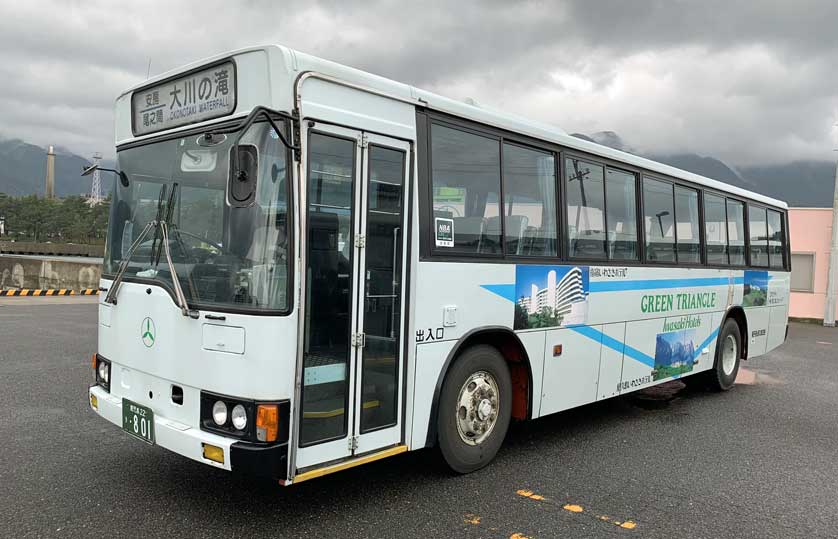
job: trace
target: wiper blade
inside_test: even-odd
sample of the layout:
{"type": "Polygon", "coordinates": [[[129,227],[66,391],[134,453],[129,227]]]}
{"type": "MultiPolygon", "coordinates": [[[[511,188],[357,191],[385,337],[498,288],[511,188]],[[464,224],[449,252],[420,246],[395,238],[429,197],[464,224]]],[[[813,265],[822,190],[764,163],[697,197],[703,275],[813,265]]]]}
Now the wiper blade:
{"type": "Polygon", "coordinates": [[[166,258],[175,291],[176,303],[183,315],[195,319],[199,317],[198,310],[190,309],[184,294],[171,256],[167,221],[172,218],[173,208],[173,203],[178,184],[174,183],[170,192],[165,215],[163,215],[163,199],[165,195],[165,185],[161,187],[158,203],[157,219],[149,222],[132,245],[123,261],[105,298],[105,303],[117,304],[116,298],[118,290],[131,259],[135,251],[148,234],[151,229],[155,228],[155,237],[152,247],[152,267],[159,265],[160,251],[165,251],[166,258]],[[155,244],[157,244],[158,228],[162,237],[155,256],[155,244]]]}
{"type": "MultiPolygon", "coordinates": [[[[152,268],[156,268],[159,263],[159,259],[160,253],[158,249],[158,230],[155,228],[155,234],[152,243],[149,263],[152,268]]],[[[166,194],[167,184],[162,184],[160,190],[158,200],[155,222],[159,223],[163,221],[163,201],[166,194]]]]}
{"type": "Polygon", "coordinates": [[[122,261],[113,281],[104,300],[106,303],[117,304],[116,298],[118,290],[131,259],[134,253],[153,227],[156,230],[159,221],[153,220],[148,222],[140,234],[131,246],[128,252],[122,261]]]}
{"type": "Polygon", "coordinates": [[[165,220],[159,224],[162,232],[162,247],[165,253],[176,295],[177,301],[183,315],[195,319],[199,317],[198,311],[189,308],[186,298],[184,294],[171,256],[169,241],[168,226],[165,220]]]}

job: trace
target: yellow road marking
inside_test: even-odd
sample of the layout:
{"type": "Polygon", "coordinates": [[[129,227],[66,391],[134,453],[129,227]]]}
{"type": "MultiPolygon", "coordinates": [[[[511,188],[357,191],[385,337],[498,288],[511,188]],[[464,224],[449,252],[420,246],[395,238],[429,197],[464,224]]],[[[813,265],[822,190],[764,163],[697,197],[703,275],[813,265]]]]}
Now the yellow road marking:
{"type": "MultiPolygon", "coordinates": [[[[543,501],[549,505],[560,506],[564,510],[572,513],[579,514],[585,512],[584,508],[580,505],[568,502],[563,504],[552,501],[545,497],[534,493],[533,491],[526,489],[518,489],[515,493],[523,497],[538,501],[543,501]]],[[[586,513],[592,518],[615,525],[622,528],[631,530],[636,528],[637,524],[634,520],[621,521],[617,520],[612,520],[608,515],[595,515],[586,513]]]]}
{"type": "Polygon", "coordinates": [[[524,535],[520,533],[513,533],[510,537],[510,539],[530,539],[529,537],[524,535]]]}
{"type": "Polygon", "coordinates": [[[465,517],[464,522],[470,524],[475,525],[479,525],[481,521],[481,517],[471,514],[466,514],[465,517]]]}

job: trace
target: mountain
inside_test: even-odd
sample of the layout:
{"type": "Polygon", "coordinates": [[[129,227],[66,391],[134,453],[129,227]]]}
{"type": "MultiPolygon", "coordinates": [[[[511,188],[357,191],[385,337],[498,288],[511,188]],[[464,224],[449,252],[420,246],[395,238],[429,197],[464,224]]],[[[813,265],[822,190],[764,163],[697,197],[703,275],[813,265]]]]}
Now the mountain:
{"type": "Polygon", "coordinates": [[[612,131],[603,131],[588,135],[577,133],[571,135],[578,138],[644,157],[732,185],[786,201],[791,207],[831,207],[835,178],[835,163],[828,161],[797,161],[785,164],[739,167],[733,167],[716,158],[692,153],[664,154],[642,154],[627,146],[620,136],[612,131]]]}
{"type": "MultiPolygon", "coordinates": [[[[662,154],[644,154],[635,150],[613,131],[602,131],[590,134],[573,133],[575,137],[623,151],[646,157],[669,165],[788,202],[790,206],[811,207],[829,207],[832,203],[835,178],[835,163],[828,161],[797,161],[783,164],[740,167],[733,167],[716,158],[692,153],[662,154]]],[[[15,139],[0,139],[0,192],[15,196],[37,193],[43,196],[47,149],[15,139]]],[[[55,168],[57,197],[89,193],[91,182],[89,177],[79,177],[82,167],[89,164],[90,160],[57,147],[55,168]]],[[[103,194],[109,193],[113,178],[111,173],[102,173],[103,194]]],[[[113,167],[113,162],[103,161],[103,166],[113,167]]]]}
{"type": "Polygon", "coordinates": [[[829,161],[796,161],[791,163],[779,165],[742,167],[740,171],[745,178],[754,185],[754,189],[787,201],[790,207],[832,207],[835,184],[836,163],[829,161]]]}
{"type": "MultiPolygon", "coordinates": [[[[0,192],[15,196],[35,194],[43,195],[45,191],[46,159],[47,149],[15,139],[0,139],[0,192]]],[[[83,166],[90,165],[90,160],[60,148],[55,148],[55,192],[59,197],[89,193],[91,188],[91,177],[80,177],[83,166]]],[[[109,173],[101,173],[104,194],[108,192],[113,179],[109,173]]]]}

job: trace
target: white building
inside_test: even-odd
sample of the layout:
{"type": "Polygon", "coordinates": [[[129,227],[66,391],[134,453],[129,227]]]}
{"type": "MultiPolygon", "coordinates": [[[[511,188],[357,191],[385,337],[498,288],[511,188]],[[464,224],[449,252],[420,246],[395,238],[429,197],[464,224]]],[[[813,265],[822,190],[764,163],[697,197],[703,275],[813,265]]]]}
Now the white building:
{"type": "Polygon", "coordinates": [[[583,286],[583,276],[580,268],[574,266],[557,284],[557,275],[555,270],[550,270],[547,275],[546,288],[540,289],[534,284],[531,285],[531,296],[520,298],[518,303],[531,315],[541,311],[545,307],[550,307],[557,316],[561,317],[564,323],[583,323],[586,312],[586,293],[583,286]]]}

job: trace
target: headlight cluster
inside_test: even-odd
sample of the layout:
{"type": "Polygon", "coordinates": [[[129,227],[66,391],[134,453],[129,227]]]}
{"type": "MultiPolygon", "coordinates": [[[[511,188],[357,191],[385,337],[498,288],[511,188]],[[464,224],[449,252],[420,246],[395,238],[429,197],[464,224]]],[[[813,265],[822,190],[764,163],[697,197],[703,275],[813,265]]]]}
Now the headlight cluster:
{"type": "Polygon", "coordinates": [[[96,354],[94,357],[94,364],[96,383],[110,393],[111,362],[96,354]]]}
{"type": "Polygon", "coordinates": [[[287,440],[287,420],[280,422],[280,416],[287,418],[290,406],[287,401],[276,403],[265,403],[202,392],[201,397],[201,429],[254,442],[261,442],[270,443],[287,440]]]}
{"type": "Polygon", "coordinates": [[[235,404],[232,408],[232,412],[228,414],[228,405],[222,400],[218,400],[213,404],[212,411],[212,418],[216,426],[220,427],[224,427],[227,423],[229,416],[231,425],[238,431],[244,431],[248,423],[248,414],[244,404],[235,404]]]}

